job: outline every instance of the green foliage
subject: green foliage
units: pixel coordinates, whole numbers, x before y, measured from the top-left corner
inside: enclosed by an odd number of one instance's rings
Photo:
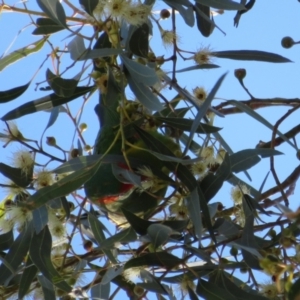
[[[36,299],[115,298],[142,299],[151,297],[177,299],[174,293],[178,284],[182,298],[215,300],[266,299],[298,299],[300,291],[299,274],[299,209],[294,211],[288,207],[288,198],[292,194],[300,172],[298,166],[285,180],[275,172],[274,160],[283,153],[274,148],[284,143],[299,152],[295,138],[300,129],[296,126],[285,134],[277,129],[300,105],[299,99],[256,99],[245,86],[246,69],[236,69],[234,76],[251,99],[247,101],[221,99],[221,104],[215,106],[215,100],[226,84],[226,73],[216,78],[213,70],[222,67],[222,59],[269,63],[276,67],[292,61],[280,54],[259,50],[231,50],[213,51],[207,46],[195,51],[179,44],[175,21],[183,19],[186,31],[195,27],[204,39],[223,32],[213,17],[226,11],[235,11],[234,26],[238,25],[242,15],[254,8],[255,1],[203,0],[192,3],[187,0],[164,0],[165,9],[158,18],[153,11],[157,1],[83,0],[77,1],[37,0],[32,9],[1,3],[0,10],[25,14],[31,18],[32,34],[44,36],[0,58],[0,71],[31,54],[47,49],[46,59],[40,59],[43,79],[35,85],[48,84],[39,91],[51,91],[50,94],[17,104],[26,97],[36,78],[29,78],[32,70],[28,66],[26,84],[4,89],[0,93],[0,103],[3,107],[14,100],[16,109],[1,110],[4,129],[0,137],[7,149],[18,143],[26,150],[11,151],[12,163],[0,162],[0,173],[10,182],[0,184],[8,190],[0,204],[0,299],[32,297]],[[214,117],[220,118],[241,112],[272,131],[272,139],[246,150],[241,139],[239,151],[233,150],[224,133],[224,128],[214,125]],[[35,117],[42,112],[49,112],[39,142],[36,137],[25,138],[16,124],[8,121],[30,116],[33,126]],[[209,94],[201,87],[190,90],[180,80],[182,73],[199,75],[203,70],[215,80]],[[275,186],[265,191],[264,187],[268,176],[256,187],[247,171],[269,160]],[[276,121],[269,121],[258,113],[257,108],[290,104],[293,108]],[[69,132],[64,122],[57,136],[46,136],[46,143],[53,152],[43,143],[45,133],[53,129],[61,115],[69,118],[74,126],[74,132]],[[160,34],[163,45],[172,51],[161,54],[150,41]],[[220,196],[223,186],[232,186],[230,205]],[[65,139],[74,136],[67,151],[59,144],[59,134]],[[285,49],[300,43],[286,36],[281,42]],[[98,118],[97,125],[82,120],[85,112]],[[93,129],[92,145],[88,144],[84,131]],[[88,104],[94,95],[98,101],[94,112]],[[162,20],[170,17],[171,30],[164,29]],[[272,283],[264,284],[260,277],[263,271]],[[162,68],[168,63],[171,71],[167,74]],[[186,66],[182,68],[176,64],[181,59]],[[195,65],[190,66],[188,60],[193,60]],[[211,63],[218,59],[219,65]],[[61,37],[70,39],[66,43]]]

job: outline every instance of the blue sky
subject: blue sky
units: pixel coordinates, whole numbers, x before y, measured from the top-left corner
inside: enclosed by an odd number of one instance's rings
[[[223,73],[228,72],[226,79],[217,93],[217,97],[229,100],[249,100],[249,96],[243,90],[234,76],[234,70],[238,68],[246,68],[247,74],[244,83],[253,95],[259,98],[272,98],[277,97],[289,99],[299,97],[300,92],[298,63],[300,59],[299,50],[297,46],[290,49],[281,48],[281,38],[288,35],[299,41],[299,23],[300,3],[295,0],[284,3],[278,0],[273,2],[263,1],[256,1],[253,9],[249,13],[242,15],[238,29],[233,26],[234,12],[227,11],[222,15],[215,17],[216,24],[224,31],[226,35],[216,29],[209,38],[202,37],[195,25],[192,29],[182,21],[181,17],[177,17],[177,27],[180,40],[179,47],[186,50],[195,51],[202,46],[210,46],[213,51],[232,50],[259,50],[277,53],[290,59],[294,63],[275,64],[260,62],[237,61],[215,58],[212,62],[222,67],[218,69],[181,73],[177,75],[178,82],[190,91],[197,86],[201,86],[209,91]],[[221,134],[234,151],[255,147],[260,140],[268,142],[271,138],[272,132],[261,124],[242,113],[215,119],[215,125],[223,128]],[[18,35],[20,29],[30,23],[28,16],[16,13],[5,13],[0,16],[0,29],[5,34],[0,45],[0,56],[13,43],[8,53],[39,39],[40,37],[30,35],[35,27],[31,26]],[[27,83],[50,52],[50,48],[46,45],[39,54],[34,54],[10,66],[0,73],[0,90],[6,90]],[[17,120],[18,126],[25,137],[39,139],[48,121],[49,113],[41,112],[23,117]],[[64,114],[60,114],[58,121],[46,132],[45,136],[55,136],[58,144],[64,149],[70,150],[74,133],[74,128],[69,118]],[[35,84],[45,80],[45,72],[47,68],[53,69],[49,59],[24,95],[9,103],[1,105],[1,116],[24,103],[45,96],[47,92],[35,91]],[[288,144],[277,148],[285,154],[275,158],[275,164],[280,180],[285,179],[298,164],[295,151]],[[93,110],[98,98],[94,95],[85,108],[81,120],[88,124],[88,129],[83,135],[88,144],[93,145],[98,129],[98,122]],[[264,159],[260,164],[249,170],[252,180],[251,184],[258,189],[269,169],[269,159]],[[286,107],[257,110],[260,114],[273,124],[287,111]],[[158,55],[170,55],[171,51],[162,45],[156,29],[150,45]],[[230,186],[226,183],[214,200],[222,202],[227,207],[232,205],[230,198]],[[280,126],[281,132],[285,132],[299,123],[299,113],[298,111]],[[51,41],[63,48],[71,39],[62,40],[70,33],[62,32],[52,36]],[[0,148],[1,161],[7,163],[12,155],[12,151],[19,148],[14,145],[5,149]],[[298,207],[299,186],[297,184],[294,195],[290,197],[290,202],[293,209]],[[71,110],[75,115],[83,101],[79,99],[70,104]],[[193,61],[182,62],[179,58],[177,69],[193,65]],[[75,68],[65,73],[65,78],[71,78],[81,69]],[[65,61],[62,65],[61,71],[71,63],[68,52],[64,55]],[[274,186],[274,181],[270,173],[265,189]],[[171,29],[170,20],[160,23],[164,29]],[[60,152],[45,145],[45,149],[54,154],[61,156]],[[167,7],[162,1],[158,1],[154,10]],[[28,8],[37,9],[35,3],[28,2]],[[5,193],[0,188],[0,199],[5,198]],[[172,70],[168,64],[162,68],[167,71]],[[7,4],[14,5],[15,1],[7,1]],[[0,124],[0,129],[5,128],[4,124]],[[220,102],[215,100],[213,105]],[[1,175],[0,182],[4,183]],[[19,3],[15,6],[22,7]],[[299,137],[296,141],[300,144]],[[47,85],[43,83],[40,87]]]

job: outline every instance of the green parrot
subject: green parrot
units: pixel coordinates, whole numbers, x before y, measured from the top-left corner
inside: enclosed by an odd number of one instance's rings
[[[108,80],[108,88],[106,94],[100,93],[100,98],[99,105],[96,106],[96,112],[100,121],[100,129],[95,143],[94,154],[105,154],[110,147],[108,155],[115,155],[120,158],[115,164],[107,163],[102,163],[96,173],[86,182],[84,187],[86,195],[90,201],[109,212],[120,212],[120,208],[124,208],[134,213],[145,212],[156,207],[159,200],[163,198],[166,192],[167,186],[167,181],[171,180],[168,176],[169,171],[164,166],[164,162],[160,160],[149,152],[141,149],[148,149],[143,140],[139,138],[138,134],[132,134],[128,137],[128,141],[134,146],[125,149],[125,156],[130,163],[130,167],[127,165],[122,152],[122,141],[120,136],[116,139],[119,130],[120,122],[120,115],[118,108],[122,95],[118,86],[112,75],[109,71]],[[113,169],[125,170],[131,174],[137,174],[132,172],[144,167],[148,162],[150,166],[154,166],[160,177],[165,179],[166,185],[162,184],[160,188],[156,188],[153,192],[149,193],[142,190],[132,183],[125,180],[120,180]],[[178,145],[170,138],[157,132],[157,130],[149,130],[148,133],[168,147],[172,152],[180,155],[180,150]],[[141,181],[147,181],[145,174],[140,174]]]

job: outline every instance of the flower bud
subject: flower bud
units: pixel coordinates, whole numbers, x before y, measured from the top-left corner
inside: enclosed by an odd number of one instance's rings
[[[86,240],[83,245],[84,249],[88,252],[91,252],[93,249],[93,244],[90,240]]]
[[[282,47],[288,49],[292,47],[295,43],[293,39],[290,37],[284,37],[283,39],[282,37],[281,43]]]
[[[79,126],[80,131],[82,132],[86,131],[87,127],[88,127],[86,123],[81,123]]]
[[[168,9],[162,9],[160,12],[160,16],[162,19],[166,19],[170,17],[170,13]]]
[[[56,146],[56,139],[53,137],[46,137],[46,144],[50,146]]]
[[[75,148],[71,150],[70,154],[71,158],[74,158],[79,156],[79,150],[76,148]]]
[[[246,76],[246,70],[242,68],[238,69],[235,69],[234,73],[235,77],[239,80],[243,80]]]
[[[84,147],[84,151],[89,152],[93,149],[92,148],[90,145],[85,145]]]

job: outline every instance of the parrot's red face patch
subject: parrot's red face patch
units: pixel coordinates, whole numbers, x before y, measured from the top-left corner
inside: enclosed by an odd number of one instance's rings
[[[108,195],[103,197],[99,199],[98,198],[98,203],[105,205],[111,204],[119,200],[121,195],[124,194],[125,194],[131,190],[134,186],[135,185],[131,184],[123,183],[121,186],[119,193],[115,195]]]

